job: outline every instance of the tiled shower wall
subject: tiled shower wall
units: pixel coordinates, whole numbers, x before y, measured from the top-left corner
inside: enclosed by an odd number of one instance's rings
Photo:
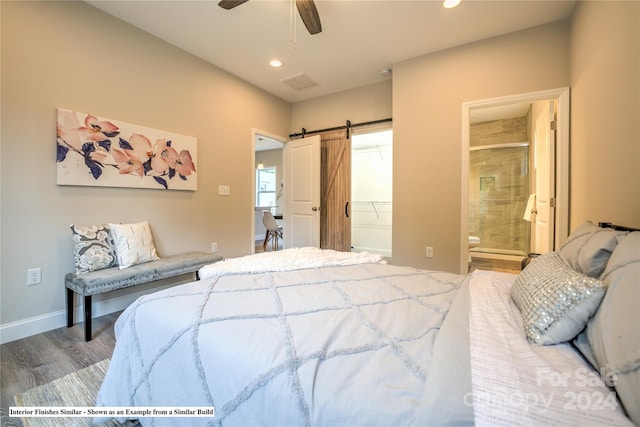
[[[529,146],[524,147],[499,147],[475,150],[470,152],[469,215],[469,234],[480,237],[480,245],[476,250],[492,253],[525,254],[529,251],[530,237],[530,224],[523,217],[529,195]],[[470,132],[470,146],[475,147],[530,142],[530,114],[523,117],[485,122],[471,125]]]

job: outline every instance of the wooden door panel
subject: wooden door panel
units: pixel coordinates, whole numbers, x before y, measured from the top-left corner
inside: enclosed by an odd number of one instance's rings
[[[323,137],[321,144],[321,178],[322,196],[321,205],[320,248],[342,251],[351,251],[351,220],[345,205],[350,202],[351,194],[351,139],[345,139],[343,131],[339,135],[332,137]]]

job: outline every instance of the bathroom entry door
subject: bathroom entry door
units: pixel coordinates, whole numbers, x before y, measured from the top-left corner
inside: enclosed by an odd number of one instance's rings
[[[540,113],[535,120],[534,143],[534,156],[536,203],[537,212],[535,216],[533,253],[546,253],[554,250],[554,228],[555,208],[554,204],[555,196],[555,114],[554,101],[545,101]]]
[[[320,136],[316,135],[297,140],[289,141],[284,148],[283,157],[283,164],[285,203],[283,222],[283,242],[285,248],[302,247],[320,247],[320,200],[321,178],[320,167],[321,163]]]

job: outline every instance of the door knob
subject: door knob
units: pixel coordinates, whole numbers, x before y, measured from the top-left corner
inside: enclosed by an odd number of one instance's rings
[[[318,207],[312,207],[312,211],[314,211],[314,212],[319,210]]]

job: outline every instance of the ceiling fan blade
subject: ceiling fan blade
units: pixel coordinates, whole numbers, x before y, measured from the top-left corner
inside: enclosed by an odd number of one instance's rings
[[[296,0],[296,5],[301,18],[306,27],[310,34],[314,35],[321,32],[322,30],[321,24],[318,12],[313,0]]]
[[[221,0],[217,5],[224,9],[229,10],[238,6],[248,1],[249,0]]]

